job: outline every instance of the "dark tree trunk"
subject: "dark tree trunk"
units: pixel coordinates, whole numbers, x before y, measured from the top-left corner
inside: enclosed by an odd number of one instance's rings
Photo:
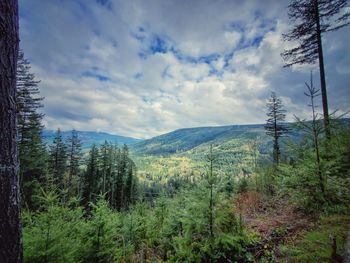
[[[22,262],[22,250],[19,207],[20,207],[19,200],[20,193],[19,188],[19,179],[18,174],[19,168],[16,137],[17,137],[16,120],[16,73],[19,41],[18,32],[18,4],[17,0],[1,0],[0,3],[0,262],[5,263],[17,263]]]
[[[326,81],[325,76],[324,61],[323,56],[322,41],[320,23],[319,11],[318,6],[318,1],[316,0],[315,3],[316,14],[317,38],[317,46],[319,59],[320,79],[321,88],[322,102],[324,119],[325,133],[327,139],[330,140],[331,136],[330,125],[329,115],[328,108],[328,101],[327,96]]]

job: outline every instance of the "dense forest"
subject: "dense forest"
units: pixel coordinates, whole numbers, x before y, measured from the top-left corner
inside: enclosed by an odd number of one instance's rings
[[[40,94],[40,82],[32,72],[30,63],[20,49],[17,61],[16,94],[20,196],[20,204],[24,262],[240,262],[341,262],[350,224],[350,122],[346,114],[328,113],[326,92],[325,71],[321,69],[321,89],[315,87],[312,71],[302,91],[308,100],[309,118],[305,120],[294,115],[294,122],[287,122],[284,101],[274,92],[265,95],[270,98],[262,111],[266,112],[266,124],[257,125],[209,127],[182,129],[147,140],[126,139],[125,144],[107,139],[85,142],[76,129],[63,134],[59,128],[49,139],[44,136],[43,111],[45,100]],[[301,47],[287,51],[282,55],[287,65],[312,63],[323,59],[320,42],[321,33],[338,29],[347,24],[349,15],[345,15],[335,27],[326,19],[343,9],[347,1],[291,1],[289,8],[291,21],[304,20],[285,36],[285,41],[301,38]],[[322,113],[318,108],[318,97],[322,98]],[[315,11],[313,2],[319,3]]]

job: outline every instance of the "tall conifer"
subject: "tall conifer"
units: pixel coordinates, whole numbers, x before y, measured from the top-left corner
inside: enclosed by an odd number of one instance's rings
[[[288,129],[285,123],[284,123],[286,115],[285,116],[285,111],[283,108],[282,102],[273,91],[269,100],[267,104],[267,114],[268,118],[265,126],[266,134],[273,138],[273,159],[276,166],[279,164],[280,158],[280,144],[279,139],[287,133]]]
[[[63,190],[65,185],[64,184],[64,177],[67,170],[67,148],[63,140],[62,135],[60,129],[57,129],[52,145],[50,145],[49,150],[49,167],[50,171],[53,181],[60,190]]]
[[[350,22],[350,13],[347,9],[348,0],[291,0],[289,7],[289,17],[294,26],[289,32],[283,35],[285,41],[295,41],[299,42],[299,45],[288,50],[286,50],[281,54],[286,62],[286,66],[290,66],[296,64],[312,64],[318,61],[319,65],[322,101],[326,138],[330,139],[331,135],[329,119],[328,104],[326,84],[325,68],[324,63],[322,37],[324,33],[337,30],[349,24]]]
[[[24,54],[20,50],[17,63],[17,80],[16,84],[17,94],[16,100],[17,110],[18,144],[19,149],[20,171],[20,178],[22,197],[22,205],[33,207],[32,196],[35,191],[39,189],[39,184],[44,182],[46,169],[45,148],[42,138],[42,122],[43,114],[39,112],[39,109],[43,107],[42,101],[44,97],[41,97],[38,85],[40,81],[35,80],[34,74],[30,73],[30,62],[24,58]]]

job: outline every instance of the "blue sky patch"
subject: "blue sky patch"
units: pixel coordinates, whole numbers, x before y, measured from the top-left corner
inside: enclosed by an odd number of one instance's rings
[[[257,36],[259,37],[255,37],[252,42],[251,45],[255,47],[258,47],[263,39],[263,36]]]
[[[106,7],[107,9],[111,11],[112,9],[112,4],[110,0],[95,0],[96,2],[102,6]]]
[[[151,55],[153,55],[159,53],[164,54],[168,52],[174,52],[174,48],[170,41],[166,38],[162,37],[158,35],[153,35],[149,43],[147,48],[142,50],[138,52],[138,56],[142,59],[146,59]],[[146,42],[146,37],[142,35],[137,34],[133,34],[134,37],[143,43]]]
[[[163,71],[162,73],[162,77],[163,79],[166,78],[173,78],[173,77],[169,72],[170,65],[168,65]]]
[[[132,77],[135,79],[141,79],[143,76],[143,74],[141,73],[137,73]]]
[[[166,53],[169,49],[169,45],[166,40],[160,37],[160,36],[155,36],[152,40],[149,49],[153,54],[158,53]]]
[[[210,64],[212,62],[217,60],[220,56],[219,54],[215,53],[213,54],[211,54],[204,56],[199,57],[198,60],[199,63],[203,63]]]
[[[229,61],[233,58],[234,54],[233,50],[232,52],[229,53],[224,55],[224,68],[227,68],[229,64]]]
[[[86,71],[81,74],[81,77],[89,77],[94,78],[102,82],[110,81],[111,79],[108,77],[107,76],[96,73],[90,72],[91,71]]]

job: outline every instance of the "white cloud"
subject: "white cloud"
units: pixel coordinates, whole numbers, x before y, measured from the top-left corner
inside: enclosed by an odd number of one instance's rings
[[[284,70],[280,53],[292,44],[282,42],[281,35],[289,27],[285,8],[289,1],[235,1],[189,1],[155,0],[111,1],[112,6],[103,6],[92,0],[62,1],[20,0],[21,44],[33,67],[33,71],[41,83],[41,92],[45,99],[45,125],[52,130],[58,127],[63,129],[98,130],[129,136],[149,137],[183,127],[253,123],[265,122],[265,103],[272,90],[282,97],[287,109],[293,113],[306,116],[307,108],[303,96],[304,82],[308,80],[310,67],[295,67]],[[349,80],[348,70],[350,57],[348,28],[344,28],[341,33],[337,32],[324,39],[326,63],[328,75],[330,104],[345,109],[349,108],[349,87],[345,85]]]

